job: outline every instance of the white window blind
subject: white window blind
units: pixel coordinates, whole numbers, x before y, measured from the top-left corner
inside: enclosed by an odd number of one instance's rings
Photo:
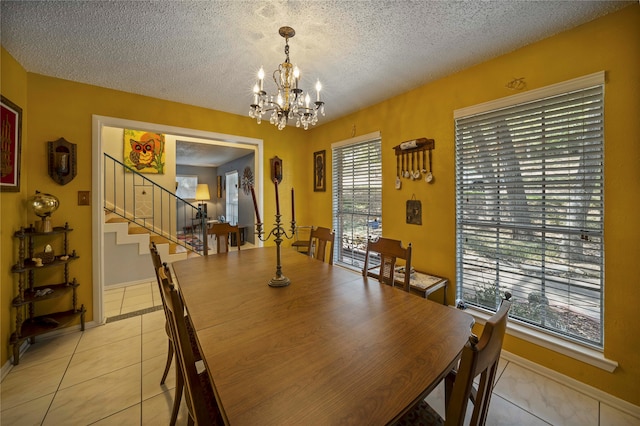
[[[513,303],[510,316],[544,331],[592,346],[603,347],[603,296],[604,274],[603,233],[603,152],[604,144],[603,87],[601,83],[470,115],[455,114],[456,162],[457,266],[458,297],[478,308],[495,311],[505,291],[511,292]]]
[[[381,141],[379,136],[373,139],[361,140],[352,143],[342,144],[336,144],[332,146],[333,194],[333,226],[336,232],[336,239],[335,262],[341,264],[359,269],[363,267],[367,238],[371,236],[380,236],[382,232],[382,176]]]

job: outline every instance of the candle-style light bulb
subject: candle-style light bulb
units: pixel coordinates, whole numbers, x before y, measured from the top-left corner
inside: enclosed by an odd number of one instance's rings
[[[305,100],[306,108],[309,108],[310,101],[310,97],[308,93],[307,93],[305,97]]]
[[[262,91],[263,89],[263,82],[265,74],[263,67],[261,67],[258,72],[259,86],[259,90]]]
[[[317,82],[315,86],[315,88],[317,92],[317,100],[319,103],[320,99],[320,92],[322,88],[322,86],[319,80],[317,80]]]
[[[299,81],[300,75],[300,71],[298,67],[296,65],[294,68],[293,74],[295,82],[295,87],[297,90]]]

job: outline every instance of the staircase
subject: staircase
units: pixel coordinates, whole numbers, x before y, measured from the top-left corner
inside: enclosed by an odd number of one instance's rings
[[[169,263],[180,260],[183,260],[193,256],[198,256],[200,255],[161,236],[152,234],[149,230],[115,214],[105,212],[105,220],[104,233],[112,232],[116,234],[116,242],[118,245],[129,244],[138,244],[138,254],[141,255],[149,254],[149,246],[150,242],[154,242],[163,261]]]
[[[201,232],[198,238],[186,240],[185,230],[190,228],[193,237],[194,221],[190,218],[200,218],[199,229],[205,229],[206,220],[200,208],[191,204],[167,189],[159,185],[145,176],[105,153],[104,158],[104,183],[105,187],[103,203],[105,218],[105,232],[116,232],[116,244],[138,243],[138,254],[149,254],[149,243],[154,241],[163,260],[168,263],[189,257],[208,254],[207,234]]]

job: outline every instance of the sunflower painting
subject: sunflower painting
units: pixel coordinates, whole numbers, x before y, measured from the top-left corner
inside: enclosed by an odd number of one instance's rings
[[[141,173],[147,173],[164,174],[165,156],[165,135],[137,130],[124,129],[124,164],[129,167]]]

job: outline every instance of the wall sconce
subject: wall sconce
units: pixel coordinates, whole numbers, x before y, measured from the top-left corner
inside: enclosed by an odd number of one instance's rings
[[[64,185],[70,182],[77,175],[77,153],[76,149],[77,145],[69,142],[62,138],[55,141],[48,142],[48,172],[50,177],[60,185]]]
[[[208,184],[198,184],[196,188],[196,200],[198,203],[198,207],[201,208],[202,217],[199,212],[196,218],[207,217],[207,203],[201,201],[206,201],[210,200],[210,196]]]

